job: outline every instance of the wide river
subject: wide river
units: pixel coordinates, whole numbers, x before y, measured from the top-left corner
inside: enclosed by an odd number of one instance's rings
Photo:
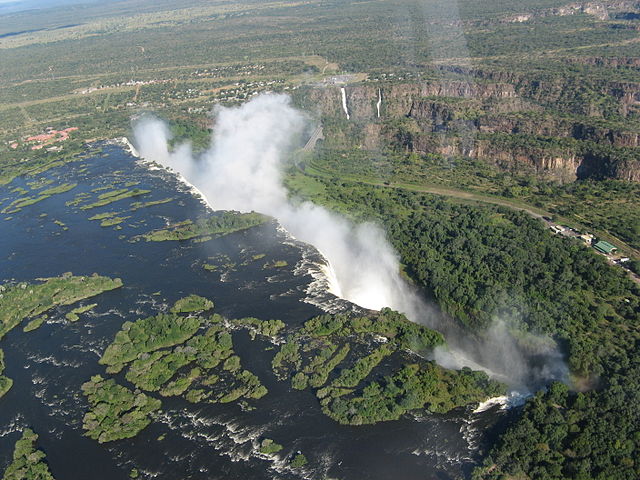
[[[310,247],[293,240],[273,222],[221,238],[200,243],[131,241],[135,236],[166,225],[208,214],[208,208],[170,173],[146,166],[117,145],[104,145],[86,158],[32,177],[18,179],[0,188],[1,209],[18,196],[17,186],[30,191],[33,180],[55,181],[44,189],[63,183],[77,183],[76,188],[27,207],[15,214],[0,214],[0,282],[27,281],[72,272],[76,275],[98,274],[122,279],[125,287],[94,298],[98,306],[75,323],[64,321],[64,310],[53,311],[47,324],[30,334],[14,328],[0,343],[6,355],[6,375],[14,380],[14,387],[0,401],[0,472],[9,464],[15,442],[24,428],[29,426],[39,434],[38,446],[46,452],[50,468],[57,480],[126,480],[132,467],[140,470],[142,478],[176,479],[271,479],[275,478],[398,479],[404,480],[466,478],[507,416],[494,408],[477,414],[470,407],[446,415],[418,414],[372,426],[340,426],[322,413],[313,392],[292,390],[287,382],[277,382],[269,367],[275,350],[250,339],[246,331],[233,332],[234,344],[245,368],[257,374],[270,393],[256,402],[254,411],[235,404],[195,405],[180,398],[163,399],[163,408],[153,423],[134,438],[102,445],[82,435],[82,418],[88,407],[79,387],[94,374],[106,375],[98,359],[123,322],[162,312],[178,299],[192,293],[214,300],[217,312],[232,319],[250,315],[262,319],[278,318],[289,324],[301,323],[325,310],[348,309],[353,306],[322,291],[322,282],[310,274],[323,259]],[[136,182],[135,188],[152,191],[147,195],[88,210],[67,204],[83,191],[95,198],[100,193]],[[265,458],[258,453],[259,441],[266,436],[285,446],[278,459]],[[103,227],[90,216],[116,210],[128,217],[119,227]],[[299,450],[309,459],[308,469],[297,472],[287,468],[284,459]],[[170,202],[130,211],[131,203],[173,198]],[[262,267],[270,261],[286,261],[288,266],[278,269]],[[227,264],[215,271],[204,270],[203,263]],[[260,261],[246,261],[259,253],[266,256]],[[121,373],[116,380],[127,385]]]

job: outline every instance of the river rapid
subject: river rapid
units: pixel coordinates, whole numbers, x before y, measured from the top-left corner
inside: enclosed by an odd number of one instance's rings
[[[509,415],[495,406],[474,414],[474,406],[442,415],[423,413],[372,426],[340,426],[322,413],[313,392],[292,390],[287,382],[277,382],[269,366],[275,351],[261,340],[250,341],[246,331],[233,332],[235,348],[245,367],[257,375],[270,393],[256,402],[254,411],[234,404],[201,405],[178,398],[163,399],[163,406],[153,423],[134,438],[101,445],[83,435],[82,418],[88,407],[79,387],[93,375],[106,373],[97,360],[124,322],[166,311],[177,299],[192,293],[214,300],[216,312],[230,318],[249,316],[265,319],[278,318],[289,324],[299,324],[316,315],[359,308],[327,292],[326,266],[316,250],[291,238],[275,221],[224,237],[199,243],[131,241],[134,237],[157,228],[207,214],[210,208],[174,175],[141,162],[118,145],[104,143],[87,158],[34,176],[52,184],[77,183],[75,189],[26,207],[16,214],[0,214],[0,282],[33,280],[72,272],[76,275],[98,274],[123,279],[124,287],[83,302],[99,304],[74,324],[63,319],[68,308],[53,310],[47,323],[29,334],[16,327],[0,343],[6,357],[6,375],[14,380],[14,386],[0,401],[0,472],[9,464],[20,431],[29,426],[40,435],[38,446],[45,452],[53,475],[59,480],[90,478],[94,480],[128,479],[131,468],[138,468],[142,478],[176,479],[292,479],[296,478],[377,479],[443,479],[466,478]],[[152,191],[148,195],[89,210],[66,204],[83,192],[93,195],[134,182],[136,188]],[[20,178],[0,188],[1,209],[18,197],[17,186],[29,190],[34,177]],[[129,217],[118,227],[103,227],[89,216],[115,210]],[[285,446],[273,459],[259,454],[259,441],[266,436]],[[285,459],[300,450],[310,461],[305,469],[292,470]],[[131,211],[132,203],[168,199],[172,201]],[[277,269],[263,268],[268,262],[286,261],[287,267]],[[227,265],[213,272],[203,269],[204,262]],[[121,374],[115,378],[124,385],[129,385]],[[264,253],[259,262],[248,260]]]

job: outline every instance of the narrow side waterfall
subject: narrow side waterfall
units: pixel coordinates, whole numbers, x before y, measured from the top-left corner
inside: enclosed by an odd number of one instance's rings
[[[378,100],[376,105],[377,111],[377,118],[380,118],[380,111],[382,103],[382,99],[381,90],[382,89],[378,88]]]
[[[350,118],[350,116],[347,105],[346,92],[344,87],[341,87],[342,105],[344,111],[348,121]]]

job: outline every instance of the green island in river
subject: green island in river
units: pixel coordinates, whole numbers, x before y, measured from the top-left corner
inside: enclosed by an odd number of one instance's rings
[[[389,309],[367,316],[341,315],[323,315],[309,320],[299,327],[289,328],[280,320],[261,320],[254,318],[226,319],[217,314],[204,316],[203,312],[213,309],[213,301],[191,294],[177,301],[169,313],[125,323],[99,359],[108,374],[114,375],[125,369],[125,379],[139,390],[164,397],[181,396],[190,402],[227,403],[239,400],[258,400],[269,393],[256,375],[242,368],[242,360],[233,350],[233,330],[247,328],[253,341],[258,335],[281,346],[273,356],[272,369],[277,379],[289,382],[294,390],[313,389],[325,414],[340,423],[358,425],[397,419],[406,412],[421,409],[442,413],[504,393],[505,387],[483,373],[466,369],[459,371],[448,370],[422,357],[445,343],[441,334],[409,321],[402,315]],[[149,424],[148,414],[160,407],[160,400],[154,401],[151,407],[147,396],[141,397],[142,410],[135,410],[135,427],[122,429],[123,417],[128,412],[115,397],[122,396],[124,404],[133,404],[132,391],[97,376],[82,387],[92,406],[85,418],[85,429],[90,436],[106,441],[133,436]],[[384,361],[392,373],[381,378],[375,371]],[[271,444],[262,448],[275,454]]]
[[[125,322],[113,341],[107,348],[101,358],[100,363],[107,366],[107,373],[114,374],[127,367],[125,378],[138,389],[148,392],[158,392],[162,397],[183,396],[189,402],[229,403],[240,399],[258,399],[267,394],[267,390],[256,376],[247,370],[242,369],[241,360],[234,352],[232,336],[223,318],[216,314],[206,317],[199,315],[181,316],[182,313],[202,312],[213,308],[213,302],[202,297],[191,295],[177,301],[170,314],[161,314],[132,322]],[[83,386],[83,391],[89,400],[90,408],[85,417],[84,427],[88,435],[103,442],[134,436],[151,422],[147,415],[161,407],[161,401],[142,394],[135,396],[131,390],[116,384],[114,379],[105,380],[98,375]]]
[[[397,419],[408,411],[425,408],[430,411],[444,413],[458,407],[483,401],[487,398],[504,394],[504,385],[492,380],[483,372],[473,371],[467,368],[459,371],[448,370],[424,359],[420,354],[429,354],[434,347],[444,345],[444,339],[439,333],[407,320],[405,316],[384,308],[379,314],[360,317],[345,315],[323,315],[307,321],[302,328],[290,336],[273,358],[272,367],[278,378],[290,380],[293,388],[300,390],[311,388],[315,392],[324,413],[340,423],[355,425],[368,424]],[[379,380],[365,381],[380,364],[387,360],[394,360],[392,373]]]
[[[30,332],[40,327],[46,319],[44,314],[58,306],[72,305],[82,300],[93,297],[102,293],[122,286],[122,281],[118,278],[112,279],[95,274],[91,276],[74,276],[70,273],[66,273],[59,277],[40,279],[42,283],[34,284],[23,282],[14,285],[8,284],[0,285],[0,339],[27,318],[33,318],[24,328],[24,332]],[[0,348],[0,397],[7,393],[14,383],[11,379],[1,375],[5,368],[4,353]],[[85,307],[78,307],[69,312],[66,317],[70,321],[78,320],[78,315],[94,308],[97,304],[92,304]]]
[[[96,375],[88,382],[82,385],[82,390],[92,409],[84,415],[83,428],[87,431],[87,435],[101,443],[133,437],[150,423],[149,414],[159,409],[161,404],[159,400],[153,399],[142,393],[136,394],[130,390],[117,384],[113,379],[105,380],[100,375]]]
[[[16,442],[13,455],[13,459],[4,474],[3,480],[55,480],[46,462],[46,455],[35,447],[39,436],[28,428],[23,431],[21,438]]]
[[[172,241],[204,238],[209,239],[226,235],[262,224],[269,219],[264,215],[253,212],[249,213],[243,213],[228,211],[223,211],[194,223],[188,220],[164,229],[156,230],[148,233],[142,236],[146,241]]]
[[[3,375],[2,374],[5,368],[4,356],[4,352],[0,349],[0,398],[9,391],[13,384],[13,380]]]
[[[57,306],[71,305],[77,302],[97,295],[101,293],[121,287],[123,282],[119,279],[112,279],[95,274],[91,276],[73,276],[70,272],[59,277],[43,279],[41,284],[31,284],[23,282],[16,285],[0,285],[0,325],[0,339],[25,319],[41,315]]]

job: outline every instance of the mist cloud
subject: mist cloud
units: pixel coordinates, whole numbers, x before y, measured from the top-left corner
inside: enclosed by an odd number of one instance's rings
[[[494,378],[504,382],[522,392],[532,392],[547,385],[551,381],[568,381],[568,368],[555,342],[548,337],[527,332],[517,331],[518,339],[513,333],[506,322],[500,319],[494,319],[488,328],[476,336],[465,334],[453,325],[443,327],[449,344],[444,347],[437,347],[434,352],[434,361],[447,368],[456,369],[466,367],[487,372]]]
[[[435,351],[435,360],[446,367],[459,368],[466,366],[482,370],[513,385],[523,385],[557,378],[563,374],[556,361],[562,363],[557,350],[547,348],[523,352],[516,340],[501,323],[497,323],[480,338],[470,336],[428,306],[416,292],[401,278],[398,256],[389,243],[383,230],[373,223],[356,224],[316,204],[290,199],[283,182],[284,163],[295,140],[299,138],[308,122],[304,114],[293,107],[287,95],[261,95],[238,107],[216,107],[214,129],[210,148],[196,159],[187,143],[169,151],[170,134],[165,123],[153,117],[145,117],[134,125],[135,145],[142,157],[159,163],[176,171],[199,190],[210,206],[218,210],[257,211],[275,217],[285,229],[298,239],[314,246],[325,256],[335,275],[331,287],[331,292],[360,306],[377,310],[387,306],[406,314],[412,320],[442,331],[448,339],[449,347]],[[536,367],[538,355],[542,355],[541,365]]]
[[[135,144],[142,157],[155,161],[178,172],[204,195],[209,204],[219,210],[257,211],[273,216],[297,239],[315,246],[327,259],[335,274],[333,293],[366,308],[375,309],[390,307],[400,311],[415,319],[420,315],[421,302],[418,296],[409,290],[400,275],[398,256],[387,241],[384,231],[372,223],[355,224],[340,216],[310,202],[295,202],[290,200],[282,181],[284,162],[293,140],[302,133],[307,123],[306,117],[292,106],[288,96],[271,94],[260,96],[238,107],[230,108],[218,107],[215,112],[215,125],[211,147],[196,160],[188,145],[182,145],[170,153],[167,146],[170,135],[165,123],[152,117],[143,118],[134,126]]]

